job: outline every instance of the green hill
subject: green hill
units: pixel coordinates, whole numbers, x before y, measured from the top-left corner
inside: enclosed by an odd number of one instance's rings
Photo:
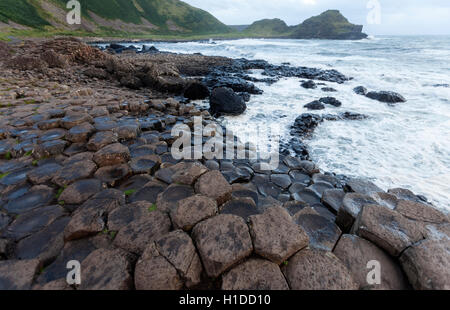
[[[68,25],[66,21],[67,10],[66,5],[69,0],[0,0],[0,39],[6,39],[8,35],[23,36],[40,36],[69,35],[110,37],[169,39],[202,39],[210,37],[229,38],[255,37],[259,38],[279,37],[301,39],[361,39],[367,37],[362,31],[362,26],[351,24],[338,10],[329,10],[318,16],[309,18],[299,25],[290,27],[283,21],[279,19],[266,19],[255,22],[249,26],[238,26],[230,27],[225,25],[206,11],[193,7],[186,3],[178,0],[80,0],[82,12],[82,25]]]
[[[12,21],[18,24],[27,26],[32,27],[40,27],[50,25],[38,12],[35,6],[31,4],[31,2],[23,0],[0,0],[0,22],[5,23]]]
[[[285,36],[289,33],[290,29],[285,22],[280,19],[266,19],[255,22],[244,30],[243,33],[248,34],[255,36],[270,37]]]
[[[184,2],[177,0],[80,0],[82,11],[82,26],[71,26],[67,24],[65,18],[68,11],[65,7],[68,0],[0,0],[0,22],[9,25],[17,30],[18,25],[25,26],[34,30],[45,30],[51,33],[58,32],[85,32],[94,35],[143,35],[148,34],[186,36],[216,34],[225,34],[233,31],[206,11],[191,6]]]
[[[240,31],[241,34],[250,37],[264,37],[268,38],[273,37],[301,39],[350,39],[350,40],[367,38],[366,34],[362,33],[363,26],[351,24],[338,10],[329,10],[317,16],[313,17],[306,20],[302,23],[296,26],[289,26],[283,21],[279,19],[266,19],[258,21]]]
[[[291,37],[299,39],[312,39],[316,38],[325,39],[347,39],[353,40],[362,39],[368,36],[362,32],[363,26],[351,24],[338,10],[329,10],[317,16],[313,17],[306,20],[301,24],[295,27],[292,32]]]

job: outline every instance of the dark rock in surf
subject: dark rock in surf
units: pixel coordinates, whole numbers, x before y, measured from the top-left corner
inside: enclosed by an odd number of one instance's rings
[[[371,99],[386,103],[397,103],[406,102],[406,99],[401,95],[397,93],[388,91],[381,91],[379,92],[370,92],[366,94],[366,98],[367,97]]]
[[[365,87],[361,86],[359,86],[353,89],[353,90],[356,94],[365,96],[366,95],[368,91]]]
[[[321,90],[325,92],[337,92],[337,90],[333,88],[329,87],[323,87]]]
[[[339,114],[339,117],[344,120],[363,120],[369,118],[366,115],[352,112],[344,112]]]
[[[213,70],[215,71],[205,78],[204,81],[208,87],[213,88],[211,89],[218,88],[229,88],[236,92],[241,93],[247,93],[255,95],[259,95],[264,92],[253,84],[248,82],[242,78],[223,72],[219,70]]]
[[[314,81],[310,80],[308,81],[306,81],[301,84],[302,87],[308,89],[316,89],[317,87],[316,83]]]
[[[232,89],[222,87],[214,89],[210,97],[210,110],[213,115],[219,115],[223,114],[234,115],[239,115],[243,113],[247,108],[245,103],[242,97],[236,94]]]
[[[325,105],[319,101],[316,100],[316,101],[311,102],[303,106],[309,110],[321,110],[325,109]]]
[[[184,97],[185,97],[191,100],[202,100],[207,98],[210,96],[210,92],[208,88],[205,84],[202,83],[197,81],[193,81],[188,85],[184,92]]]
[[[241,96],[244,101],[245,102],[249,102],[251,98],[251,95],[248,93],[245,92],[243,93],[238,94]]]
[[[115,43],[111,43],[109,46],[109,48],[115,50],[116,52],[120,50],[120,51],[126,48],[125,47],[125,46]]]
[[[319,101],[324,104],[331,105],[337,107],[341,107],[342,105],[342,103],[340,101],[333,97],[323,97],[325,98],[321,98]]]
[[[142,49],[141,53],[158,53],[159,51],[156,47],[152,46],[150,46],[144,45]]]
[[[291,129],[291,133],[293,136],[297,136],[301,137],[306,136],[312,133],[315,129],[323,120],[321,116],[313,114],[307,113],[301,115],[296,119],[294,124]]]

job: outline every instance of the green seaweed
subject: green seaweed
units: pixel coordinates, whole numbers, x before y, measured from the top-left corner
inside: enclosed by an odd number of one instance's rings
[[[148,211],[151,212],[157,211],[157,205],[156,204],[152,204],[152,206],[148,208]]]
[[[133,189],[128,190],[124,191],[125,196],[129,197],[130,196],[137,192],[137,190]]]

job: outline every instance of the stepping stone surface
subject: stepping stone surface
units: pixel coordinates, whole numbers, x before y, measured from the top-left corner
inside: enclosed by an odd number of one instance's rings
[[[365,205],[376,204],[375,200],[369,196],[363,194],[355,193],[349,193],[344,196],[343,203],[342,207],[338,211],[337,218],[336,222],[341,229],[346,232],[350,231],[356,219]]]
[[[235,199],[228,202],[221,206],[220,211],[221,214],[231,214],[236,215],[242,217],[246,221],[248,221],[249,217],[253,215],[259,214],[260,212],[252,198],[238,198],[240,199]]]
[[[222,289],[225,290],[289,290],[289,287],[278,265],[266,260],[260,259],[251,259],[246,262],[234,268],[223,276],[222,283]]]
[[[61,187],[67,186],[79,180],[83,179],[87,179],[94,175],[97,168],[96,164],[90,160],[82,160],[71,163],[66,163],[63,168],[58,171],[55,175],[52,180],[53,182]]]
[[[50,163],[40,166],[33,170],[28,173],[28,178],[32,183],[37,184],[42,184],[47,182],[51,180],[54,176],[62,167],[61,165],[54,163]]]
[[[304,230],[309,237],[310,247],[326,251],[332,251],[335,245],[341,236],[342,232],[336,224],[323,217],[319,215],[309,214],[305,214],[296,217],[295,219],[297,224]]]
[[[220,205],[231,199],[232,188],[230,184],[226,180],[222,174],[218,171],[211,171],[202,175],[198,180],[195,185],[195,189],[196,193],[209,197],[216,200],[219,206]]]
[[[177,208],[178,202],[186,198],[193,196],[195,193],[191,186],[172,184],[157,196],[156,204],[161,211],[165,212],[169,212]]]
[[[397,212],[385,207],[377,205],[366,205],[363,209],[356,222],[354,228],[357,235],[370,241],[386,251],[392,256],[397,257],[407,248],[424,238],[424,237],[421,227],[416,222],[409,220]]]
[[[191,287],[197,285],[201,282],[202,265],[192,240],[189,235],[180,230],[176,230],[168,234],[156,241],[156,247],[159,253],[171,263],[186,282],[186,287]]]
[[[165,258],[159,254],[154,244],[150,244],[146,249],[142,256],[137,263],[135,269],[135,288],[138,290],[180,290],[183,286],[183,282],[174,266]]]
[[[447,235],[447,239],[443,242],[434,240],[426,240],[407,249],[405,251],[400,258],[401,265],[414,289],[419,290],[450,290],[450,270],[448,267],[450,264],[450,242]]]
[[[93,196],[98,193],[103,189],[101,181],[96,179],[87,179],[85,180],[81,180],[74,183],[67,187],[62,193],[59,198],[59,201],[63,201],[67,204],[81,204]]]
[[[172,220],[173,224],[175,228],[183,229],[185,231],[189,231],[198,223],[204,220],[214,216],[218,213],[218,210],[216,201],[210,198],[201,195],[197,195],[182,200],[178,202],[178,206],[171,212],[170,216]]]
[[[141,254],[150,243],[160,238],[170,231],[172,225],[169,216],[165,213],[155,210],[157,211],[148,210],[147,214],[125,226],[118,232],[114,241],[114,245],[129,252],[137,254]]]
[[[39,185],[32,187],[30,191],[14,200],[9,201],[4,207],[7,212],[13,214],[21,214],[31,210],[51,204],[55,199],[55,191],[51,188],[44,186]]]
[[[234,264],[252,253],[253,247],[248,228],[245,222],[242,218],[232,215],[220,215],[204,221],[198,224],[194,227],[192,235],[195,242],[207,274],[211,277],[217,277]]]
[[[409,290],[409,285],[402,270],[396,261],[382,250],[370,242],[354,235],[343,235],[339,241],[333,253],[342,261],[352,274],[354,279],[358,284],[360,289],[391,290]],[[379,262],[381,266],[381,283],[378,285],[371,285],[367,283],[367,272],[368,274],[367,264],[374,260]]]
[[[81,290],[130,290],[133,286],[133,282],[131,274],[131,265],[126,253],[120,250],[114,250],[100,249],[93,252],[81,263],[81,267],[84,271],[82,281],[80,287]]]
[[[287,265],[283,270],[289,284],[292,290],[357,290],[358,287],[349,271],[341,261],[333,253],[317,250],[304,249],[296,254],[289,260]]]
[[[57,219],[65,215],[65,211],[62,207],[58,206],[49,206],[36,209],[23,214],[12,223],[8,228],[3,235],[5,237],[16,240],[19,240],[33,234],[38,232]]]
[[[9,260],[7,261],[0,261],[0,290],[27,290],[31,289],[32,282],[36,272],[38,271],[39,265],[39,260]]]
[[[250,230],[256,254],[266,258],[279,265],[285,261],[295,253],[308,245],[309,239],[306,233],[299,226],[295,224],[292,218],[286,210],[281,207],[274,207],[268,209],[263,215],[255,215],[250,217]]]
[[[110,144],[110,145],[106,146],[94,154],[93,161],[100,167],[110,166],[122,164],[127,162],[130,158],[130,153],[128,148],[122,144],[118,143]]]

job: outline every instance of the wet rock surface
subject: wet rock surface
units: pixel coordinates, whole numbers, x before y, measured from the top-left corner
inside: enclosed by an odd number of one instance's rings
[[[37,272],[39,265],[39,261],[35,260],[11,260],[7,261],[0,261],[0,290],[27,290],[31,289],[32,282],[36,272]]]
[[[357,290],[358,286],[347,268],[334,254],[325,251],[305,249],[299,252],[290,259],[286,267],[284,267],[284,273],[292,290]]]
[[[224,275],[222,281],[222,289],[225,290],[288,290],[289,288],[279,266],[266,260],[258,259],[251,259],[246,262],[236,267]]]
[[[161,255],[174,266],[180,276],[185,282],[186,287],[192,287],[198,285],[201,281],[202,266],[194,244],[190,236],[183,232],[178,230],[168,234],[156,241],[156,248]]]
[[[390,290],[408,290],[410,287],[408,282],[402,270],[397,262],[385,252],[370,242],[354,235],[343,235],[333,252],[344,264],[352,274],[354,279],[358,284],[361,289]],[[381,272],[381,279],[380,284],[368,284],[367,279],[367,265],[374,261],[379,262],[382,267]]]
[[[179,290],[183,288],[183,282],[174,266],[158,252],[155,244],[151,244],[147,248],[136,265],[135,274],[135,286],[137,290]]]
[[[131,265],[126,253],[119,250],[114,250],[100,249],[91,253],[81,264],[82,267],[85,271],[85,276],[80,287],[83,290],[128,290],[132,288]]]
[[[239,217],[231,215],[220,215],[197,224],[194,228],[193,233],[194,239],[205,269],[209,277],[217,277],[231,266],[250,255],[252,253],[253,247],[248,228],[244,220]]]
[[[358,236],[365,238],[377,245],[396,258],[406,249],[424,238],[420,225],[406,218],[400,214],[386,207],[378,205],[366,205],[363,208],[355,224],[354,230],[355,230]]]
[[[401,264],[410,282],[415,289],[420,290],[447,290],[450,288],[449,273],[449,269],[445,266],[448,266],[450,257],[450,243],[448,238],[443,243],[435,240],[426,240],[415,245],[405,250],[400,259]]]
[[[356,219],[360,213],[363,207],[366,205],[376,204],[375,200],[369,196],[361,194],[355,193],[349,193],[344,196],[342,206],[338,211],[337,217],[336,221],[340,228],[345,232],[349,231],[352,227]]]
[[[302,228],[298,227],[293,221],[291,217],[286,210],[280,207],[276,207],[268,209],[263,215],[250,216],[250,231],[253,241],[255,252],[261,256],[266,258],[279,265],[288,259],[292,255],[308,245],[309,239],[307,235]]]
[[[195,189],[197,193],[201,194],[216,200],[219,206],[231,199],[232,188],[230,184],[226,180],[222,174],[218,171],[211,171],[206,173],[199,178],[195,185]]]
[[[296,223],[305,231],[309,238],[310,247],[326,251],[332,251],[334,248],[342,233],[342,232],[336,224],[330,221],[326,218],[317,214],[298,214],[295,218]]]
[[[216,201],[210,198],[200,195],[196,195],[182,200],[178,202],[177,207],[170,214],[174,227],[182,229],[186,231],[190,231],[196,224],[204,220],[214,216],[218,213],[218,210]]]
[[[147,245],[162,235],[170,232],[171,227],[171,223],[168,215],[159,211],[152,211],[153,207],[149,207],[145,215],[130,223],[121,229],[119,231],[113,243],[118,247],[132,253],[141,254],[145,249]]]
[[[386,193],[368,181],[351,179],[322,172],[310,159],[305,141],[322,122],[366,119],[366,115],[343,111],[325,115],[301,114],[292,128],[293,140],[281,148],[280,165],[273,171],[263,170],[260,162],[253,160],[212,160],[202,157],[195,160],[180,160],[172,157],[171,148],[175,141],[170,132],[177,123],[192,128],[194,116],[203,116],[203,125],[218,124],[210,113],[189,100],[206,100],[218,89],[228,88],[226,96],[218,96],[222,103],[237,103],[231,111],[245,112],[245,102],[263,91],[252,83],[273,84],[283,77],[295,77],[317,87],[320,81],[343,84],[349,79],[336,71],[284,65],[277,66],[261,61],[154,52],[110,55],[75,40],[62,39],[11,45],[17,56],[40,57],[44,50],[51,65],[42,67],[37,63],[26,68],[10,67],[0,62],[0,289],[185,289],[210,288],[235,289],[389,289],[393,288],[448,289],[448,215],[436,209],[422,197],[404,189],[393,189]],[[381,287],[365,287],[361,267],[372,255],[388,266]],[[68,286],[65,281],[68,260],[79,260],[86,270],[81,286]],[[318,100],[327,109],[339,109],[341,103],[331,96]],[[251,78],[249,70],[260,69],[265,78]],[[340,236],[342,231],[351,235]]]

